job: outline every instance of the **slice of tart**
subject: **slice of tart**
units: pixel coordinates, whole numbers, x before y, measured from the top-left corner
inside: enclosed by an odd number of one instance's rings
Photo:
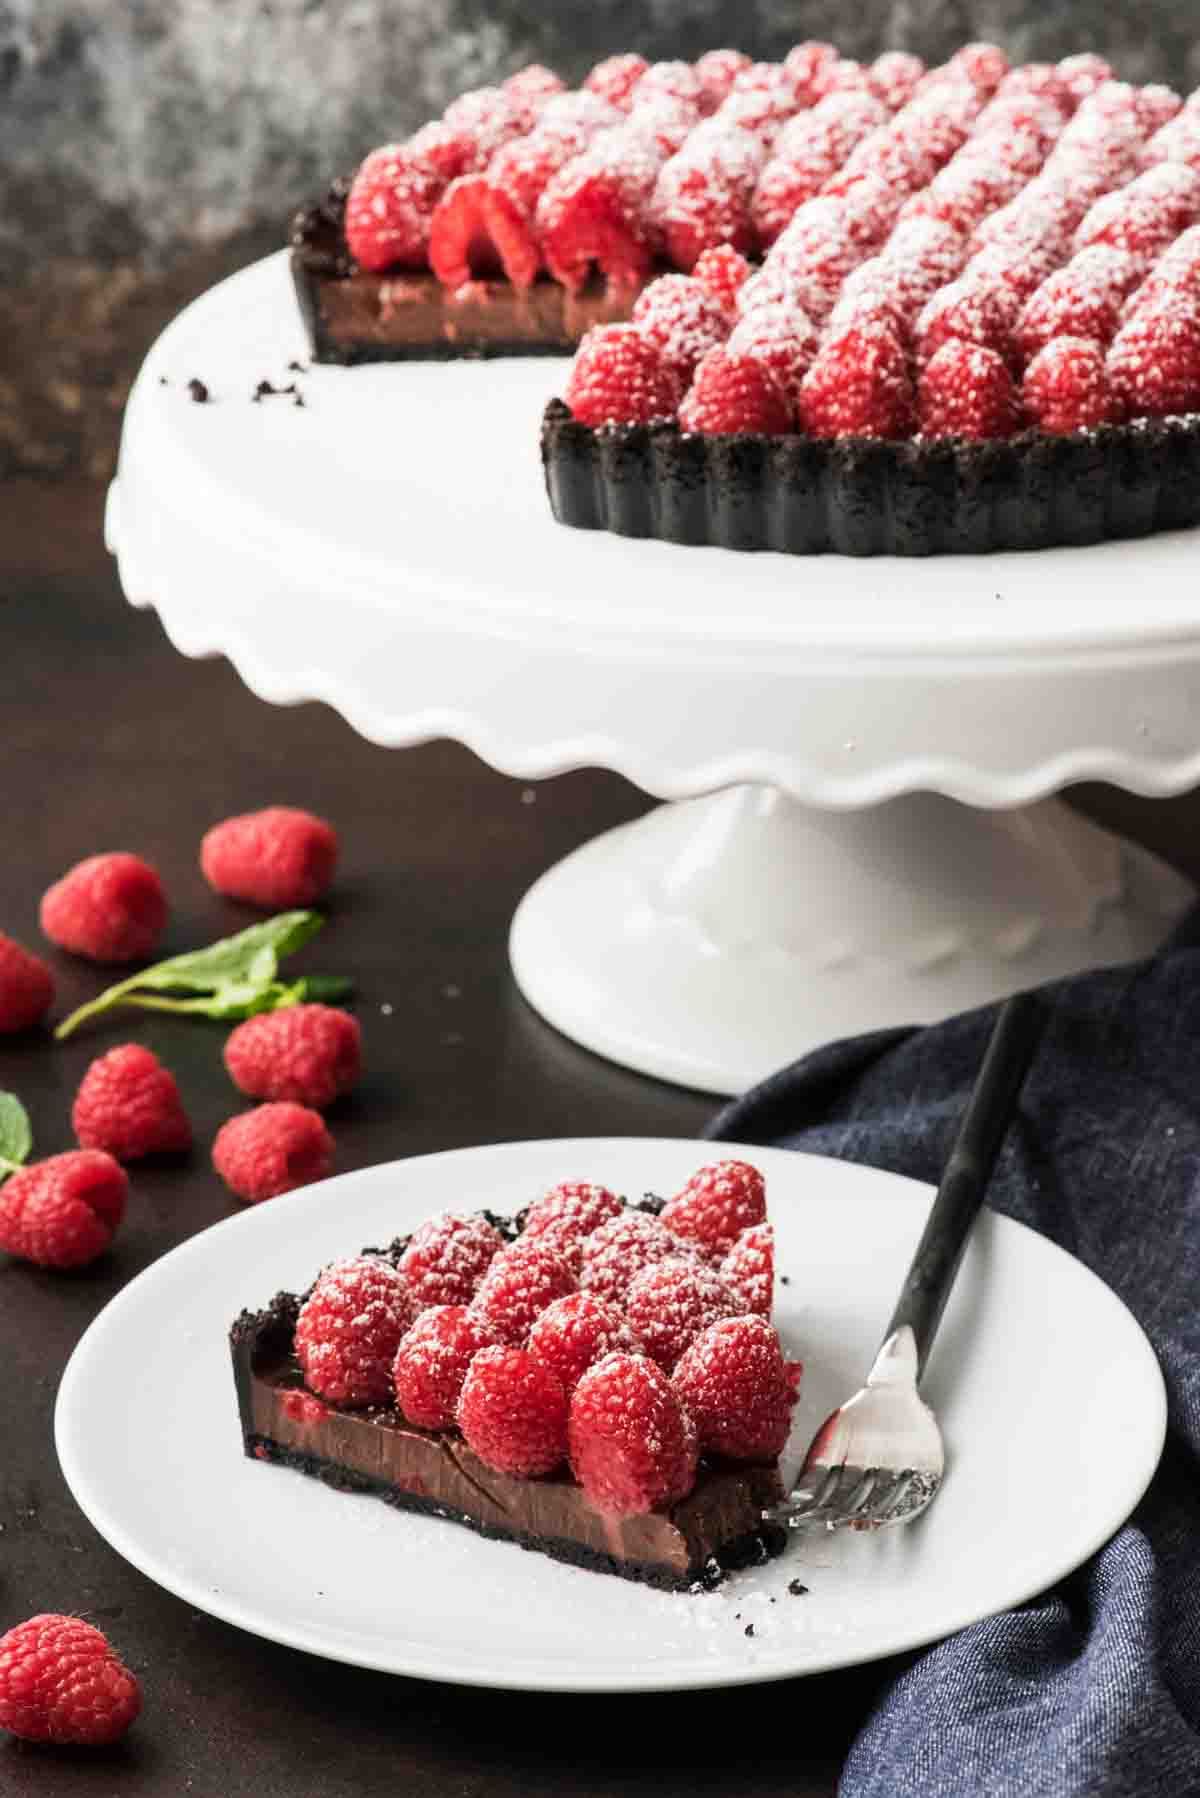
[[[778,1470],[800,1379],[769,1320],[773,1285],[773,1247],[760,1174],[743,1162],[723,1162],[701,1170],[674,1199],[629,1206],[599,1185],[568,1181],[539,1198],[514,1222],[484,1212],[431,1218],[412,1235],[325,1268],[307,1294],[280,1293],[263,1311],[241,1313],[230,1334],[244,1452],[320,1479],[336,1489],[375,1495],[400,1509],[434,1515],[568,1562],[672,1590],[713,1583],[724,1571],[778,1554],[787,1537],[766,1515],[784,1495]]]

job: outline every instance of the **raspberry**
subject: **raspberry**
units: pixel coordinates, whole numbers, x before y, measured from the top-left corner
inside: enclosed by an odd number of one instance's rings
[[[820,316],[827,316],[847,276],[863,258],[850,232],[851,215],[845,199],[821,195],[799,209],[777,241],[767,266],[792,272],[826,290],[827,295],[819,309]]]
[[[1090,208],[1075,234],[1075,248],[1079,250],[1101,243],[1154,258],[1200,213],[1200,173],[1179,164],[1165,163],[1152,168],[1124,187],[1101,198]]]
[[[447,1213],[425,1220],[414,1232],[398,1263],[413,1292],[424,1306],[466,1305],[474,1296],[495,1255],[504,1247],[504,1237],[480,1214],[459,1215]]]
[[[473,1309],[486,1320],[499,1340],[512,1346],[524,1345],[535,1318],[554,1300],[576,1289],[576,1281],[567,1262],[558,1255],[534,1242],[518,1241],[497,1253],[491,1261],[473,1299]]]
[[[748,433],[779,435],[792,430],[792,416],[785,394],[765,365],[754,357],[717,347],[703,357],[678,412],[682,430],[707,433]]]
[[[528,65],[506,78],[503,84],[504,91],[519,104],[528,106],[536,113],[540,114],[541,107],[545,102],[566,91],[566,85],[560,76],[541,64],[534,63]]]
[[[307,811],[283,806],[276,806],[232,817],[210,828],[201,841],[201,868],[209,884],[223,895],[272,909],[308,906],[325,894],[333,879],[339,852],[338,838],[331,824]]]
[[[443,125],[468,136],[475,146],[474,168],[482,169],[503,145],[529,128],[530,121],[527,107],[516,97],[499,87],[485,86],[462,94],[443,113]]]
[[[876,256],[859,265],[847,279],[827,325],[829,340],[837,339],[849,328],[865,327],[873,333],[885,328],[902,344],[907,341],[906,306],[901,272],[882,257]]]
[[[323,1270],[301,1306],[294,1333],[294,1350],[309,1389],[333,1403],[354,1406],[386,1403],[392,1395],[392,1371],[401,1340],[416,1320],[419,1306],[403,1275],[387,1261],[369,1255],[335,1262]]]
[[[739,1302],[740,1309],[769,1318],[772,1310],[774,1293],[774,1237],[770,1223],[761,1223],[743,1231],[720,1264],[720,1276]]]
[[[894,113],[899,111],[912,97],[918,83],[926,72],[925,65],[919,57],[903,52],[889,52],[881,55],[870,65],[869,74],[871,91]]]
[[[647,60],[638,53],[611,56],[594,66],[586,78],[583,86],[625,112],[629,110],[632,94],[649,67]]]
[[[1032,423],[1046,433],[1066,434],[1116,421],[1117,412],[1108,384],[1103,347],[1097,342],[1071,336],[1058,336],[1043,347],[1033,358],[1025,373],[1022,388],[1023,406]]]
[[[1086,99],[1100,87],[1113,78],[1112,66],[1098,55],[1091,53],[1080,53],[1061,60],[1057,66],[1057,72],[1071,98],[1077,105]]]
[[[720,303],[729,318],[736,314],[737,294],[751,273],[751,265],[741,254],[726,244],[703,251],[692,272],[692,278],[698,282]]]
[[[799,412],[803,428],[814,437],[847,437],[896,438],[908,436],[913,426],[913,393],[907,362],[896,333],[887,325],[865,323],[848,327],[826,341],[802,382]]]
[[[563,1460],[567,1445],[568,1398],[557,1375],[525,1349],[496,1345],[482,1348],[471,1361],[462,1387],[456,1418],[468,1446],[490,1467],[509,1476],[528,1478],[550,1473]]]
[[[784,124],[795,115],[797,108],[794,84],[778,64],[754,64],[737,76],[731,91],[721,105],[715,118],[722,127],[734,127],[755,140],[761,155],[772,146]]]
[[[11,938],[0,932],[0,1035],[27,1030],[40,1021],[51,1005],[55,995],[55,982],[51,971],[42,961]]]
[[[1135,102],[1139,124],[1146,135],[1151,136],[1168,124],[1179,114],[1183,103],[1179,94],[1165,85],[1149,84],[1138,88]]]
[[[669,1372],[693,1338],[713,1321],[736,1314],[740,1306],[718,1273],[699,1260],[673,1256],[643,1269],[632,1281],[626,1298],[626,1312],[647,1353]]]
[[[61,1154],[17,1171],[0,1189],[0,1250],[46,1268],[69,1269],[89,1264],[107,1249],[123,1216],[129,1184],[122,1167],[109,1155],[96,1149]]]
[[[751,66],[750,58],[743,53],[732,49],[716,49],[703,54],[695,63],[695,71],[702,87],[704,111],[714,113],[731,91],[736,77]]]
[[[409,139],[403,149],[406,155],[428,166],[438,178],[438,182],[430,184],[430,211],[442,186],[471,169],[476,158],[476,145],[466,133],[454,130],[439,119],[425,125]],[[427,237],[428,217],[422,227],[423,236]]]
[[[784,60],[783,66],[797,93],[799,105],[811,104],[817,98],[816,85],[821,82],[828,68],[839,60],[839,53],[833,45],[822,41],[808,40],[793,47]]]
[[[965,276],[939,289],[922,310],[915,327],[919,360],[927,363],[944,342],[954,339],[988,348],[1003,356],[1008,355],[1009,345],[1006,310],[994,291],[976,278]]]
[[[754,247],[754,232],[750,217],[750,203],[763,158],[759,143],[745,131],[720,127],[719,120],[692,135],[682,150],[665,163],[658,177],[651,203],[652,217],[663,234],[669,259],[678,269],[691,270],[705,250],[728,244],[742,253]]]
[[[887,236],[895,222],[903,197],[880,176],[869,170],[852,176],[838,176],[823,189],[824,197],[839,199],[842,204],[842,228],[856,250],[863,254],[872,253]]]
[[[631,102],[634,111],[663,99],[680,102],[696,111],[698,117],[703,102],[704,92],[700,77],[692,64],[680,60],[656,62],[648,67],[632,91]]]
[[[44,1743],[95,1746],[112,1744],[122,1737],[140,1713],[142,1697],[138,1679],[118,1658],[104,1634],[78,1617],[40,1613],[0,1636],[0,1726],[22,1740]]]
[[[103,1150],[121,1163],[151,1154],[187,1151],[192,1145],[192,1132],[174,1077],[148,1048],[130,1042],[112,1049],[91,1064],[79,1088],[72,1111],[72,1126],[82,1149]]]
[[[1124,323],[1110,348],[1107,361],[1107,376],[1116,401],[1130,417],[1163,416],[1189,413],[1200,409],[1200,313],[1194,311],[1168,315],[1146,310]]]
[[[988,93],[995,91],[1010,73],[1009,58],[999,46],[985,42],[972,42],[960,48],[950,59],[951,68],[961,69],[976,88]]]
[[[573,361],[563,397],[576,418],[588,426],[646,422],[675,415],[682,392],[681,382],[655,345],[634,325],[595,326],[585,334]]]
[[[944,220],[920,217],[898,223],[888,240],[883,253],[891,263],[902,265],[909,291],[922,294],[922,304],[936,292],[939,287],[955,278],[962,268],[966,257],[966,243],[961,233]]]
[[[1074,110],[1074,102],[1065,82],[1054,65],[1046,63],[1027,63],[1011,69],[1004,75],[997,90],[998,97],[1032,96],[1051,100],[1065,115]]]
[[[44,934],[59,947],[101,963],[123,963],[148,958],[162,934],[169,910],[163,885],[155,869],[133,854],[117,852],[95,855],[75,865],[43,895],[39,918]]]
[[[939,348],[922,371],[918,392],[919,427],[923,436],[995,439],[1013,435],[1019,424],[1019,404],[1011,375],[1003,358],[992,349],[951,339]]]
[[[781,1454],[788,1436],[795,1393],[775,1330],[763,1317],[744,1316],[718,1321],[703,1331],[686,1349],[672,1376],[673,1386],[696,1423],[702,1449],[736,1460],[770,1460]]]
[[[696,1246],[709,1256],[724,1256],[744,1229],[766,1220],[765,1182],[759,1170],[740,1160],[726,1160],[705,1166],[692,1176],[678,1195],[669,1200],[661,1215],[662,1224],[675,1238]]]
[[[461,176],[451,183],[439,200],[431,219],[428,256],[430,267],[443,285],[454,291],[476,278],[495,276],[500,272],[501,264],[488,228],[487,205],[489,190],[487,178],[481,172]]]
[[[537,205],[536,224],[547,266],[555,279],[574,293],[584,285],[594,263],[614,285],[641,285],[653,264],[654,246],[649,207],[659,171],[669,153],[650,134],[630,124],[617,131],[602,132],[580,155],[567,162],[548,183]]]
[[[392,267],[413,269],[425,267],[431,214],[446,180],[432,163],[406,145],[390,144],[372,151],[360,166],[352,183],[345,207],[344,231],[348,250],[362,269],[375,273]]]
[[[631,1281],[644,1266],[678,1253],[678,1243],[658,1219],[641,1212],[628,1211],[589,1234],[584,1243],[580,1287],[619,1307],[623,1305]]]
[[[1122,252],[1098,244],[1081,253],[1063,268],[1052,273],[1027,301],[1017,321],[1015,337],[1022,356],[1028,361],[1055,338],[1066,337],[1091,340],[1098,344],[1108,344],[1118,329],[1130,269],[1138,265]]]
[[[690,381],[697,364],[708,351],[723,343],[728,333],[728,318],[723,308],[698,281],[681,274],[663,276],[650,284],[639,297],[633,309],[632,321],[658,351],[662,359],[677,376],[682,386]]]
[[[212,1158],[215,1171],[236,1196],[249,1202],[260,1202],[325,1178],[333,1167],[334,1141],[318,1112],[290,1101],[269,1103],[232,1118],[221,1127],[213,1143]]]
[[[577,1277],[582,1267],[582,1245],[586,1236],[624,1210],[621,1200],[604,1187],[586,1182],[563,1182],[534,1202],[527,1214],[522,1235],[522,1241],[535,1241],[563,1259]]]
[[[599,1512],[617,1516],[642,1514],[679,1501],[695,1484],[697,1457],[696,1433],[690,1419],[661,1369],[646,1356],[612,1353],[585,1372],[571,1399],[568,1432],[570,1464],[588,1502]]]
[[[966,278],[978,280],[989,286],[1004,308],[1005,315],[1014,324],[1023,305],[1053,270],[1054,262],[1051,256],[1027,245],[998,243],[990,245],[973,256],[963,272]]]
[[[580,1291],[555,1300],[535,1319],[528,1338],[528,1350],[558,1376],[569,1397],[587,1368],[611,1352],[641,1352],[642,1343],[630,1324],[616,1307],[588,1292]]]
[[[311,1002],[251,1017],[231,1032],[224,1049],[224,1064],[236,1087],[252,1098],[269,1100],[288,1100],[320,1110],[356,1085],[361,1071],[361,1032],[357,1020],[344,1010]]]
[[[818,334],[800,307],[780,302],[772,305],[755,308],[738,323],[728,341],[729,352],[751,357],[766,369],[785,395],[793,411],[798,407],[801,381],[817,350]]]
[[[470,1363],[479,1350],[496,1342],[486,1322],[462,1304],[435,1304],[422,1311],[400,1342],[392,1368],[396,1402],[407,1421],[423,1429],[442,1430],[454,1426],[461,1391]]]

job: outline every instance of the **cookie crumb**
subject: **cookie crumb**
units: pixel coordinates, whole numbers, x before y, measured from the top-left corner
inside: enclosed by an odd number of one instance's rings
[[[187,389],[192,400],[196,403],[207,403],[211,398],[210,389],[200,378],[192,377],[187,384]]]
[[[799,1581],[799,1579],[792,1579],[789,1583],[787,1588],[790,1595],[797,1596],[807,1595],[810,1589]]]
[[[754,1623],[750,1623],[745,1626],[744,1633],[745,1637],[750,1638],[755,1637],[756,1632]]]

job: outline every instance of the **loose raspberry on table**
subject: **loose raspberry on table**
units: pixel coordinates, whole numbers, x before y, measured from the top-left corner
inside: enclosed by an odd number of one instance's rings
[[[528,1350],[556,1373],[568,1394],[572,1393],[586,1369],[611,1352],[641,1353],[643,1344],[630,1323],[618,1308],[590,1292],[580,1291],[555,1299],[535,1320],[528,1337]]]
[[[373,1256],[358,1256],[335,1262],[322,1271],[299,1311],[294,1336],[294,1350],[309,1389],[333,1403],[355,1406],[386,1403],[393,1394],[392,1372],[401,1340],[416,1320],[420,1307],[404,1276],[388,1262]]]
[[[582,1377],[571,1399],[568,1432],[570,1466],[591,1506],[603,1513],[618,1516],[642,1514],[671,1504],[686,1496],[696,1482],[697,1440],[694,1425],[662,1370],[646,1356],[612,1353],[593,1365]]]
[[[1061,335],[1040,348],[1026,369],[1022,385],[1022,406],[1032,425],[1050,434],[1067,434],[1117,421],[1118,410],[1109,386],[1103,346],[1093,340]]]
[[[719,1270],[722,1280],[738,1300],[740,1310],[769,1318],[773,1307],[775,1265],[773,1228],[765,1222],[744,1230],[720,1264]]]
[[[728,340],[727,348],[731,353],[748,356],[762,364],[783,392],[793,413],[797,410],[802,379],[818,349],[819,334],[799,306],[779,303],[754,308],[740,320]]]
[[[622,1201],[605,1187],[588,1182],[569,1181],[561,1183],[533,1202],[526,1215],[521,1240],[538,1242],[565,1260],[577,1278],[582,1268],[582,1244],[587,1235],[624,1211]]]
[[[671,1257],[643,1269],[632,1281],[626,1299],[626,1313],[643,1344],[645,1352],[669,1372],[688,1345],[700,1331],[719,1318],[735,1315],[741,1307],[718,1272],[695,1257]]]
[[[44,934],[59,947],[101,963],[123,963],[147,958],[160,939],[167,920],[168,906],[163,884],[154,868],[137,856],[119,851],[92,856],[75,865],[45,893],[41,902],[40,921]]]
[[[0,1250],[45,1268],[70,1269],[85,1266],[107,1250],[124,1214],[128,1190],[128,1177],[111,1155],[97,1150],[81,1150],[52,1157],[19,1170],[0,1188]]]
[[[828,339],[809,369],[801,386],[800,418],[805,431],[817,438],[863,437],[874,438],[903,438],[911,433],[915,403],[908,363],[896,332],[887,324],[865,322],[851,325]]]
[[[692,277],[720,304],[728,317],[736,316],[737,294],[751,273],[751,264],[738,252],[727,244],[704,250],[692,271]]]
[[[60,1745],[97,1746],[112,1744],[124,1735],[142,1709],[142,1692],[136,1676],[121,1661],[104,1634],[79,1617],[45,1613],[32,1617],[0,1636],[0,1726],[22,1740]]]
[[[580,1287],[619,1307],[623,1307],[630,1282],[643,1267],[678,1253],[679,1243],[657,1218],[641,1212],[627,1211],[589,1234],[584,1243]]]
[[[649,285],[638,298],[632,313],[632,321],[656,349],[683,386],[689,383],[698,363],[707,352],[724,342],[729,330],[729,320],[722,305],[711,296],[700,282],[683,274],[668,274],[660,277]]]
[[[354,177],[345,207],[344,232],[348,249],[359,266],[370,273],[392,268],[419,269],[426,265],[430,218],[447,177],[437,167],[438,151],[431,159],[403,144],[387,144],[368,154]],[[459,144],[471,141],[461,133],[451,132]]]
[[[586,333],[576,353],[564,392],[565,401],[576,419],[588,426],[647,423],[675,415],[683,392],[682,383],[656,345],[633,324],[595,326]]]
[[[441,283],[453,292],[474,280],[497,276],[501,271],[500,259],[489,230],[487,206],[490,194],[488,179],[484,173],[469,173],[453,181],[440,198],[431,219],[428,256],[430,267]]]
[[[722,48],[703,53],[694,66],[703,91],[704,110],[709,113],[715,112],[731,91],[736,77],[743,71],[751,67],[751,59],[743,53],[734,49]]]
[[[513,1477],[530,1478],[551,1473],[567,1453],[568,1398],[558,1376],[526,1349],[497,1345],[482,1348],[471,1361],[463,1384],[457,1410],[457,1422],[468,1445],[488,1466]]]
[[[361,1030],[355,1017],[340,1008],[310,1002],[251,1017],[234,1029],[225,1043],[224,1062],[232,1081],[244,1093],[257,1099],[293,1101],[320,1110],[354,1087],[361,1074]]]
[[[406,1420],[422,1429],[439,1430],[453,1427],[463,1384],[470,1364],[480,1349],[495,1344],[495,1337],[486,1321],[462,1304],[434,1304],[423,1310],[401,1340],[393,1366],[393,1382],[396,1401]]]
[[[491,1261],[472,1301],[473,1308],[488,1321],[499,1341],[512,1346],[523,1346],[536,1317],[555,1299],[575,1290],[577,1282],[567,1262],[548,1248],[520,1239],[497,1253]]]
[[[677,1195],[668,1201],[661,1215],[661,1223],[672,1236],[715,1258],[729,1252],[742,1231],[766,1219],[765,1181],[760,1171],[744,1161],[732,1159],[709,1164],[696,1172]]]
[[[1006,308],[992,288],[970,276],[963,276],[938,290],[922,310],[915,327],[918,359],[927,363],[943,344],[953,339],[985,347],[1006,358],[1011,349]]]
[[[785,394],[766,364],[752,356],[719,347],[710,351],[698,365],[691,385],[679,408],[679,423],[683,431],[709,433],[785,434],[793,428],[792,411]]]
[[[53,1002],[56,990],[53,974],[43,961],[7,935],[0,933],[0,1034],[18,1033],[30,1029],[42,1019]]]
[[[986,440],[1008,437],[1016,431],[1020,421],[1019,398],[1006,360],[994,350],[952,339],[941,345],[922,371],[918,389],[918,421],[921,434],[930,438],[951,437]]]
[[[636,53],[628,53],[607,58],[595,65],[583,82],[586,89],[599,95],[624,112],[628,112],[633,92],[650,66],[646,58]]]
[[[82,1148],[104,1151],[120,1162],[128,1162],[151,1154],[184,1152],[192,1146],[193,1133],[174,1077],[150,1050],[141,1045],[130,1043],[115,1047],[91,1063],[78,1090],[72,1110],[72,1127]]]
[[[308,906],[323,896],[332,883],[339,855],[338,835],[327,821],[305,810],[284,806],[275,806],[231,817],[210,828],[202,840],[200,856],[203,874],[212,888],[225,896],[270,908]]]
[[[467,1305],[474,1297],[493,1259],[505,1244],[500,1232],[482,1215],[445,1213],[426,1220],[415,1229],[400,1259],[400,1269],[423,1306]]]
[[[777,1333],[762,1316],[744,1316],[718,1321],[703,1331],[685,1351],[672,1377],[673,1386],[696,1423],[701,1448],[739,1461],[771,1460],[780,1454],[785,1446],[796,1396],[795,1383],[785,1363]]]
[[[1107,374],[1115,401],[1131,417],[1152,417],[1185,414],[1200,410],[1200,313],[1194,311],[1169,314],[1146,310],[1124,322],[1112,344],[1107,357]]]
[[[268,1103],[232,1118],[221,1127],[213,1143],[212,1158],[215,1171],[238,1198],[254,1203],[281,1195],[327,1177],[333,1166],[334,1141],[318,1112],[290,1101]]]

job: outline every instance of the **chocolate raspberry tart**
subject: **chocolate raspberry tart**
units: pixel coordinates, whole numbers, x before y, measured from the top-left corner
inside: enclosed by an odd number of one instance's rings
[[[729,1571],[781,1553],[787,1534],[765,1515],[784,1495],[777,1466],[796,1396],[799,1367],[785,1362],[768,1316],[773,1285],[773,1253],[760,1175],[742,1162],[703,1168],[673,1200],[629,1207],[602,1188],[572,1181],[554,1189],[513,1222],[484,1213],[432,1218],[412,1236],[326,1268],[306,1294],[281,1293],[261,1312],[243,1312],[231,1329],[231,1351],[245,1453],[322,1480],[338,1490],[378,1496],[399,1509],[436,1516],[579,1566],[674,1590],[710,1586]]]

